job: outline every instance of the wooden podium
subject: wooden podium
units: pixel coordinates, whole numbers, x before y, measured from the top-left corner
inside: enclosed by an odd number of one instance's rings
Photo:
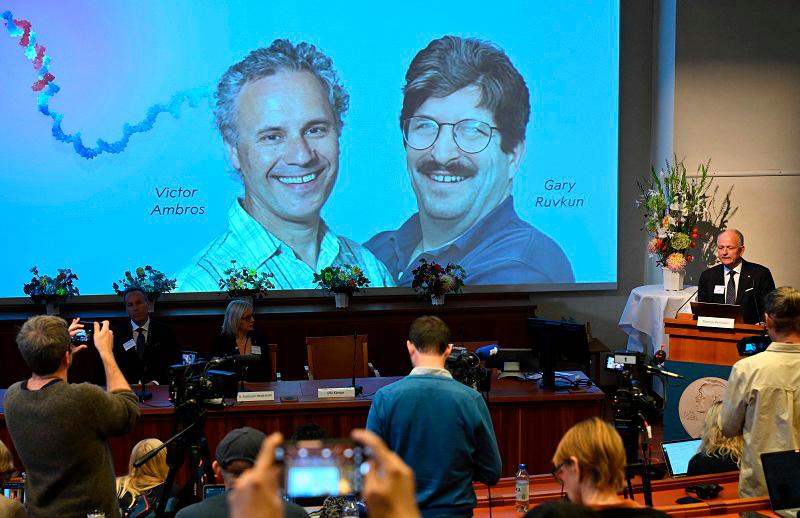
[[[707,409],[713,401],[721,397],[732,366],[740,359],[736,345],[741,338],[762,334],[763,326],[736,323],[733,329],[698,327],[696,319],[690,314],[680,314],[676,319],[664,319],[664,333],[669,336],[669,355],[666,366],[669,371],[682,375],[684,379],[673,379],[667,382],[665,389],[666,398],[664,413],[663,440],[677,440],[700,436]]]
[[[664,319],[665,327],[665,334],[669,335],[669,359],[673,361],[731,366],[742,358],[738,353],[736,346],[737,342],[745,337],[757,335],[763,332],[765,326],[736,323],[733,329],[698,327],[696,319],[689,313],[680,315],[674,319]]]

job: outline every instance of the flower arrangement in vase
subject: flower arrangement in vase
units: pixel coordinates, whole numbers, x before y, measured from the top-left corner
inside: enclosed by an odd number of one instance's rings
[[[460,265],[449,263],[445,266],[435,262],[429,262],[424,258],[420,260],[420,265],[412,271],[413,278],[412,283],[412,288],[419,294],[426,297],[430,297],[433,305],[443,305],[445,295],[460,293],[464,285],[465,271]]]
[[[162,294],[170,292],[177,288],[176,280],[167,278],[165,274],[149,265],[142,267],[138,267],[132,271],[125,271],[123,277],[112,284],[115,293],[122,295],[127,289],[134,288],[140,288],[146,295],[148,300],[151,304],[155,303]]]
[[[270,279],[275,276],[270,272],[259,272],[254,268],[238,265],[236,260],[231,260],[231,265],[223,271],[224,278],[217,280],[221,291],[225,291],[229,299],[242,298],[249,298],[247,299],[261,298],[267,295],[268,290],[276,288]]]
[[[657,265],[662,266],[664,277],[664,287],[668,290],[683,290],[683,278],[687,264],[693,260],[692,250],[696,248],[703,237],[698,228],[708,216],[710,197],[707,192],[712,182],[708,175],[709,163],[699,164],[696,177],[688,178],[684,163],[675,157],[672,164],[666,160],[666,169],[657,171],[651,166],[651,174],[647,181],[638,184],[642,193],[637,204],[645,209],[645,230],[653,237],[648,241],[647,250],[651,257],[655,256]]]
[[[319,288],[324,289],[334,294],[337,308],[344,308],[348,306],[349,297],[354,293],[369,286],[370,281],[364,274],[363,270],[358,266],[346,264],[325,267],[319,272],[314,274],[313,281]]]
[[[29,270],[34,275],[29,283],[24,284],[23,289],[24,293],[30,296],[34,302],[38,304],[45,303],[47,314],[58,314],[58,305],[72,297],[79,295],[79,291],[75,283],[80,278],[68,268],[58,269],[56,276],[44,275],[40,274],[36,265]]]

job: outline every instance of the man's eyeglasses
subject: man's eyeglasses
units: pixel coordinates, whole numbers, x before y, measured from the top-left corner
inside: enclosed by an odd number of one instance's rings
[[[485,122],[471,119],[467,119],[454,123],[440,123],[432,119],[424,117],[410,117],[402,122],[403,137],[407,145],[416,150],[424,150],[429,148],[436,142],[442,126],[453,126],[452,135],[455,143],[463,152],[472,154],[481,152],[487,147],[492,137],[492,132],[500,129]]]

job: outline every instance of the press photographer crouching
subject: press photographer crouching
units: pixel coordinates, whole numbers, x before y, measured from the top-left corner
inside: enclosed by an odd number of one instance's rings
[[[189,506],[177,512],[176,518],[224,518],[229,516],[228,491],[232,490],[238,478],[253,468],[266,435],[262,432],[250,427],[243,427],[231,431],[219,443],[212,466],[216,479],[225,485],[225,493],[211,496],[200,502]],[[287,518],[301,518],[309,516],[304,509],[294,504],[281,502],[277,509],[283,509],[282,513],[251,515],[255,516],[283,516]],[[277,485],[274,493],[277,497]],[[262,507],[260,511],[266,510]]]

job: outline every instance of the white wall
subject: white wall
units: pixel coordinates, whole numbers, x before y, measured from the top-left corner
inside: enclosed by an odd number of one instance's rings
[[[679,156],[685,156],[688,168],[710,159],[721,194],[732,187],[731,199],[737,211],[730,219],[729,226],[740,229],[746,236],[746,259],[770,266],[777,285],[800,286],[800,269],[797,265],[800,249],[798,219],[795,209],[800,199],[800,48],[800,2],[790,0],[738,1],[679,1],[677,5],[674,149]]]

